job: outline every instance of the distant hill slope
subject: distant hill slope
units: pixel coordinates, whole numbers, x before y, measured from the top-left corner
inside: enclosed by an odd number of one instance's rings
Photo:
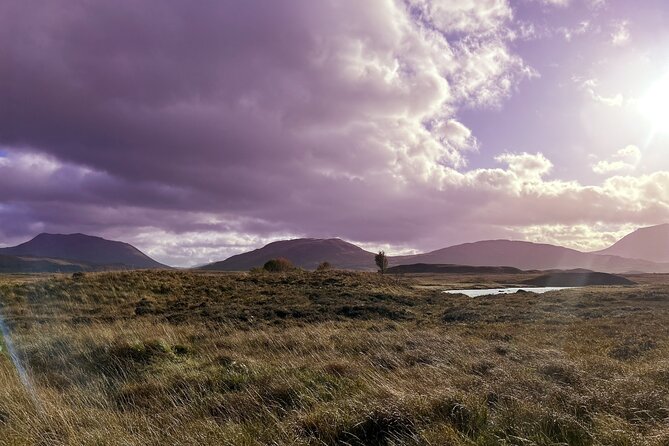
[[[103,266],[108,265],[117,269],[122,267],[143,269],[144,268],[165,268],[166,266],[152,259],[133,246],[124,242],[112,241],[98,237],[81,234],[50,234],[42,233],[29,241],[14,247],[0,248],[0,255],[57,259],[88,263],[98,269]]]
[[[613,255],[630,258],[646,260],[656,262],[669,262],[669,223],[660,225],[649,227],[639,229],[624,237],[609,248],[596,252],[595,254]]]
[[[523,284],[544,287],[566,287],[596,285],[634,285],[634,282],[624,277],[616,275],[598,272],[557,272],[544,275],[524,281]]]
[[[571,249],[547,244],[541,244],[522,241],[498,240],[489,240],[458,245],[422,254],[403,256],[389,257],[390,268],[402,265],[408,266],[400,270],[391,269],[391,272],[408,272],[408,269],[417,268],[424,272],[431,272],[436,268],[453,268],[466,266],[481,267],[505,267],[523,270],[560,270],[583,269],[611,273],[645,272],[656,273],[669,273],[669,263],[660,263],[641,259],[594,253],[586,253]],[[204,270],[243,271],[262,266],[269,259],[280,257],[288,258],[297,266],[309,269],[315,269],[321,261],[327,261],[337,268],[348,269],[375,270],[374,254],[348,242],[338,239],[297,239],[273,242],[259,249],[231,257],[199,268]],[[440,267],[414,266],[408,267],[415,264],[434,265],[442,265]]]
[[[261,267],[268,260],[279,257],[287,258],[296,266],[308,269],[315,269],[321,262],[328,261],[334,268],[351,269],[374,269],[374,254],[355,245],[337,238],[329,239],[322,239],[304,238],[274,242],[253,251],[233,256],[225,260],[209,264],[199,268],[206,270],[235,271],[245,271],[255,267]]]
[[[59,272],[68,273],[72,272],[83,271],[88,268],[84,265],[70,262],[63,260],[51,259],[35,258],[0,255],[0,273],[16,273]]]
[[[386,272],[395,274],[416,273],[461,274],[517,274],[524,272],[518,268],[499,266],[473,266],[461,265],[439,264],[433,264],[418,263],[414,264],[399,265],[388,268]]]
[[[586,253],[567,248],[546,244],[540,244],[521,241],[499,240],[490,240],[463,244],[417,255],[390,258],[390,265],[417,263],[471,265],[474,266],[507,266],[527,270],[572,269],[579,268],[612,273],[621,273],[633,271],[656,272],[669,272],[669,264],[661,264],[643,260],[629,259],[617,256]]]

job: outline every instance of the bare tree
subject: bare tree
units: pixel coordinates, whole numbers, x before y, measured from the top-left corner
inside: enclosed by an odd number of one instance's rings
[[[379,251],[379,252],[375,257],[375,262],[379,269],[382,275],[383,274],[384,274],[388,266],[388,260],[386,255],[384,251]]]

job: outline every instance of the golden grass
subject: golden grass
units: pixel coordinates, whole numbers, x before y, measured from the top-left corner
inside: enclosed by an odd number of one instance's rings
[[[23,387],[9,358],[0,353],[0,445],[64,444],[85,445],[429,444],[480,445],[660,445],[669,444],[669,287],[656,278],[634,287],[599,287],[534,296],[512,295],[475,299],[440,294],[439,278],[403,279],[368,273],[204,274],[173,272],[88,273],[84,278],[52,277],[41,280],[0,280],[0,308],[34,386],[34,397]]]

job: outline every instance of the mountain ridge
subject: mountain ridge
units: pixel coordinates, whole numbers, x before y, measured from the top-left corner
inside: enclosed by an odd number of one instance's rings
[[[594,254],[607,255],[617,255],[622,257],[642,259],[660,263],[669,262],[669,224],[663,224],[639,228],[619,240],[611,246],[605,249],[594,252]]]
[[[298,267],[310,269],[314,269],[322,262],[327,261],[337,268],[352,269],[374,269],[374,254],[346,241],[336,238],[321,239],[313,238],[299,238],[297,239],[283,240],[272,242],[260,248],[248,252],[235,255],[221,261],[212,263],[198,268],[204,270],[234,271],[247,270],[256,267],[261,267],[267,261],[273,258],[282,257],[286,258]]]
[[[481,241],[456,245],[421,254],[389,257],[389,266],[406,265],[420,263],[429,264],[518,268],[522,270],[554,270],[585,269],[611,273],[626,273],[640,271],[657,273],[669,272],[669,263],[659,263],[638,259],[630,259],[618,256],[587,253],[573,249],[544,243],[498,239]],[[201,268],[207,270],[240,271],[262,266],[269,259],[279,257],[289,258],[296,266],[313,270],[321,261],[327,261],[337,268],[350,269],[375,270],[374,254],[341,239],[319,239],[309,238],[277,241],[252,251],[236,255],[222,261],[212,263]],[[316,251],[324,243],[345,244],[348,254],[334,258],[326,251]],[[308,260],[300,256],[300,252],[290,248],[296,246],[308,247],[311,251]]]
[[[95,270],[107,266],[117,269],[124,266],[130,269],[167,268],[167,266],[155,261],[135,247],[125,242],[109,240],[96,236],[92,236],[80,233],[64,234],[41,233],[28,241],[12,247],[0,248],[0,255],[19,257],[66,260],[76,262],[83,262]]]
[[[594,252],[584,252],[552,244],[503,239],[485,240],[459,244],[419,254],[388,257],[390,267],[420,264],[435,265],[432,270],[457,271],[465,267],[514,268],[520,270],[564,270],[583,269],[611,273],[669,273],[669,223],[634,230],[608,248]],[[12,247],[0,248],[0,271],[9,271],[13,268],[20,271],[58,271],[123,269],[170,268],[151,258],[130,244],[80,233],[68,234],[41,233],[28,241]],[[321,262],[329,262],[334,268],[360,270],[376,270],[373,253],[340,238],[298,238],[272,242],[262,247],[215,262],[192,268],[213,271],[244,271],[261,266],[272,258],[285,257],[299,267],[314,270]]]
[[[391,258],[391,265],[408,263],[426,263],[455,264],[477,266],[502,266],[513,267],[525,270],[575,269],[580,268],[604,272],[617,273],[624,273],[639,270],[649,272],[669,272],[669,264],[662,264],[641,259],[630,259],[617,256],[586,253],[574,249],[543,243],[497,239],[460,244],[421,254]]]

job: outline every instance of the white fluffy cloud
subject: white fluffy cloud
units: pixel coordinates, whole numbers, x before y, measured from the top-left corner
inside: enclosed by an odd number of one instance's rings
[[[511,7],[506,0],[470,0],[448,1],[414,0],[407,0],[414,13],[420,13],[421,19],[427,19],[436,28],[450,32],[473,33],[488,33],[495,32],[512,18],[513,14]]]
[[[612,155],[610,160],[602,160],[593,165],[592,168],[595,173],[605,175],[615,172],[635,170],[641,160],[642,155],[640,149],[633,145],[628,145]]]

